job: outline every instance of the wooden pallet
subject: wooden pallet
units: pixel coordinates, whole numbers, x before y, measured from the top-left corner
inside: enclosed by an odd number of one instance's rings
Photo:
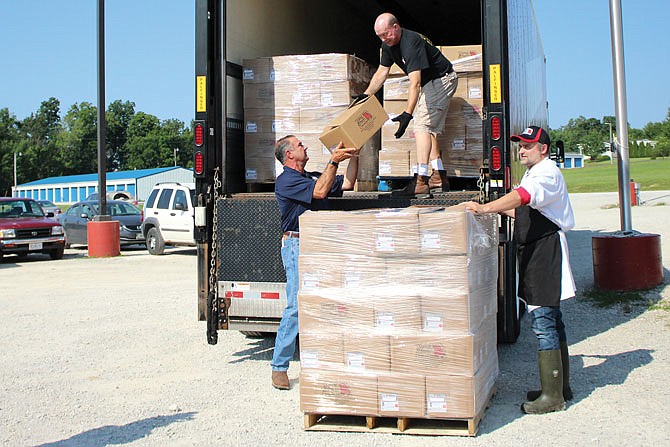
[[[450,419],[400,418],[370,416],[336,415],[309,413],[304,413],[304,429],[310,431],[366,432],[373,432],[438,436],[476,436],[479,424],[484,416],[485,410],[490,404],[491,399],[497,389],[493,388],[487,399],[487,403],[482,411],[475,418]]]

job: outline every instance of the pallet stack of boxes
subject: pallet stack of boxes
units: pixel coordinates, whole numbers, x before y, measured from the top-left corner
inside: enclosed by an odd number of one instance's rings
[[[301,410],[306,414],[371,416],[430,419],[468,419],[481,415],[493,389],[498,372],[496,337],[497,224],[495,215],[474,215],[457,206],[448,208],[422,207],[376,210],[307,212],[300,217],[301,234],[299,308],[301,372],[300,376]]]
[[[466,45],[462,46],[439,46],[440,50],[452,63],[459,77],[458,87],[451,101],[443,132],[438,138],[438,143],[448,176],[461,177],[478,177],[483,155],[482,113],[483,101],[483,89],[481,45]],[[394,136],[398,124],[389,120],[382,130],[382,149],[379,155],[379,176],[384,177],[408,177],[417,172],[417,165],[414,134],[411,123],[405,135],[398,140]],[[384,107],[391,119],[403,112],[406,104],[409,78],[394,64],[384,85]]]
[[[295,134],[307,146],[310,159],[306,167],[307,171],[322,171],[330,158],[330,151],[322,145],[318,138],[328,123],[346,109],[352,100],[352,96],[363,92],[371,78],[373,68],[364,61],[354,56],[345,54],[316,54],[312,55],[293,55],[255,58],[243,61],[245,159],[246,183],[273,183],[282,169],[275,161],[274,148],[276,140],[288,134]],[[378,140],[372,139],[361,151],[358,179],[360,184],[376,180],[379,144]],[[346,161],[340,165],[339,173],[344,173],[347,165]]]

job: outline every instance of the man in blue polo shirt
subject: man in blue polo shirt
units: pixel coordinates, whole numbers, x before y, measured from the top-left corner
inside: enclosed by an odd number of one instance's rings
[[[328,208],[328,197],[341,197],[343,190],[353,190],[358,171],[358,150],[351,148],[344,148],[342,143],[332,152],[330,160],[322,173],[305,171],[305,166],[308,160],[307,149],[297,137],[289,135],[277,141],[275,155],[284,168],[283,172],[278,176],[275,185],[275,192],[281,217],[282,241],[281,255],[286,273],[287,282],[286,286],[287,306],[284,310],[276,338],[272,364],[272,383],[275,388],[285,390],[291,388],[287,371],[294,354],[298,329],[298,307],[297,298],[299,283],[298,270],[299,240],[299,216],[307,210],[320,210]],[[339,162],[350,159],[345,175],[336,175]]]

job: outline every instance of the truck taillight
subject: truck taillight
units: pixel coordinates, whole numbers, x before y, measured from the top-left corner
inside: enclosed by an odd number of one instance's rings
[[[196,151],[194,155],[194,171],[196,175],[202,175],[204,171],[204,156],[202,152],[200,151]]]
[[[202,123],[196,123],[194,127],[194,134],[195,144],[197,147],[201,147],[203,145],[204,141],[204,127]]]
[[[502,167],[502,153],[500,148],[496,146],[494,146],[491,150],[490,157],[491,169],[494,171],[499,171]]]
[[[199,120],[194,122],[193,132],[194,134],[194,143],[195,147],[193,159],[194,161],[194,173],[196,177],[203,179],[206,168],[206,164],[207,148],[205,131],[206,127],[205,121]]]
[[[494,140],[499,140],[501,136],[501,121],[500,117],[496,116],[493,116],[490,120],[490,130],[491,138]]]

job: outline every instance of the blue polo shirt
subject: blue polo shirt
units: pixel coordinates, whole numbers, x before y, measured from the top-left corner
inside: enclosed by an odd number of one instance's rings
[[[278,204],[281,217],[281,226],[282,232],[291,231],[299,231],[299,216],[307,210],[317,211],[318,210],[328,209],[328,199],[313,199],[313,193],[317,179],[320,177],[321,173],[317,172],[306,172],[302,173],[294,169],[285,166],[283,172],[277,177],[275,185],[275,194]],[[344,175],[337,175],[333,184],[329,192],[328,197],[341,197],[344,179]]]

